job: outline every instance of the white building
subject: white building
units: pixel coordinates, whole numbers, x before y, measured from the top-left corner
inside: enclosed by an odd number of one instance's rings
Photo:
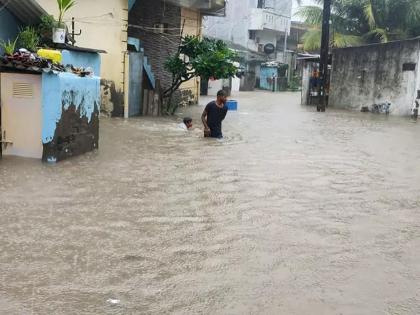
[[[293,0],[228,0],[226,4],[225,17],[208,16],[203,19],[203,35],[223,40],[227,42],[233,48],[241,52],[242,61],[242,65],[245,69],[245,75],[241,81],[241,90],[251,90],[260,85],[260,64],[267,61],[276,61],[290,63],[283,58],[284,46],[284,41],[290,33],[292,6]]]
[[[277,48],[277,42],[290,32],[290,25],[292,9],[292,0],[228,0],[226,6],[226,17],[205,17],[203,24],[204,29],[203,31],[205,36],[213,37],[234,43],[255,52],[264,52],[265,45],[270,44]]]

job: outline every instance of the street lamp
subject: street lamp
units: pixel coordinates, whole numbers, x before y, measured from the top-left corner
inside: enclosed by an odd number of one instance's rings
[[[326,106],[326,92],[328,73],[329,48],[330,30],[331,3],[331,0],[324,0],[323,14],[322,29],[321,48],[320,57],[320,74],[321,84],[319,94],[319,101],[317,107],[317,112],[325,112]]]

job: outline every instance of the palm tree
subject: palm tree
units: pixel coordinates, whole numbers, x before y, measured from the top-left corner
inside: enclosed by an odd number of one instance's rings
[[[342,47],[353,46],[366,43],[386,42],[390,40],[404,39],[406,38],[420,35],[420,0],[342,0],[340,1],[333,1],[331,20],[332,25],[331,30],[331,47]],[[304,50],[311,51],[320,49],[321,35],[322,8],[319,5],[301,7],[297,14],[312,28],[303,37]],[[316,0],[317,4],[322,4],[323,0]]]
[[[331,47],[344,47],[357,45],[363,43],[363,40],[358,29],[359,26],[356,20],[349,18],[349,13],[355,9],[355,8],[349,6],[345,7],[333,0],[332,6],[331,19],[331,30],[330,43]],[[323,14],[321,5],[323,1],[321,0],[315,1],[320,5],[305,6],[299,9],[297,15],[302,18],[306,24],[310,26],[309,31],[302,37],[305,51],[312,51],[319,50],[321,42],[321,34],[322,16]]]
[[[57,2],[59,10],[58,26],[60,27],[62,24],[64,16],[65,13],[77,3],[73,0],[57,0]]]
[[[364,36],[368,42],[385,42],[392,40],[405,39],[409,37],[420,35],[420,32],[414,28],[420,24],[420,2],[416,0],[366,0],[364,4],[364,13],[369,25],[369,31]]]

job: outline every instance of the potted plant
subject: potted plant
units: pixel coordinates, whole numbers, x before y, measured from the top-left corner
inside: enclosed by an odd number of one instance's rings
[[[37,49],[39,44],[40,40],[39,34],[35,28],[30,26],[26,26],[25,28],[21,28],[20,30],[18,44],[19,42],[19,47],[24,48],[32,52],[36,52]]]
[[[16,37],[16,38],[13,42],[9,40],[7,42],[3,41],[0,41],[0,47],[3,48],[4,52],[4,54],[8,56],[12,56],[14,53],[16,49],[16,45],[19,37]]]
[[[52,45],[52,38],[53,30],[55,27],[57,23],[55,19],[52,15],[44,15],[42,16],[41,17],[41,23],[37,26],[37,30],[40,36],[40,46],[51,47]]]
[[[57,0],[59,11],[59,15],[57,23],[55,28],[53,28],[53,42],[56,43],[65,43],[66,33],[66,26],[63,22],[64,15],[69,9],[73,7],[76,3],[74,0]]]

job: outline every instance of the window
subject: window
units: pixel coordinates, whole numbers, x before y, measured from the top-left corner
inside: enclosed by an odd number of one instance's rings
[[[153,25],[153,32],[157,34],[161,34],[168,33],[168,24],[166,23],[157,23]]]
[[[416,63],[404,63],[403,66],[403,71],[415,71],[416,69]]]
[[[256,38],[256,31],[254,30],[249,30],[249,39],[251,40],[255,40]]]
[[[261,8],[261,9],[265,8],[265,0],[258,0],[257,8]]]

